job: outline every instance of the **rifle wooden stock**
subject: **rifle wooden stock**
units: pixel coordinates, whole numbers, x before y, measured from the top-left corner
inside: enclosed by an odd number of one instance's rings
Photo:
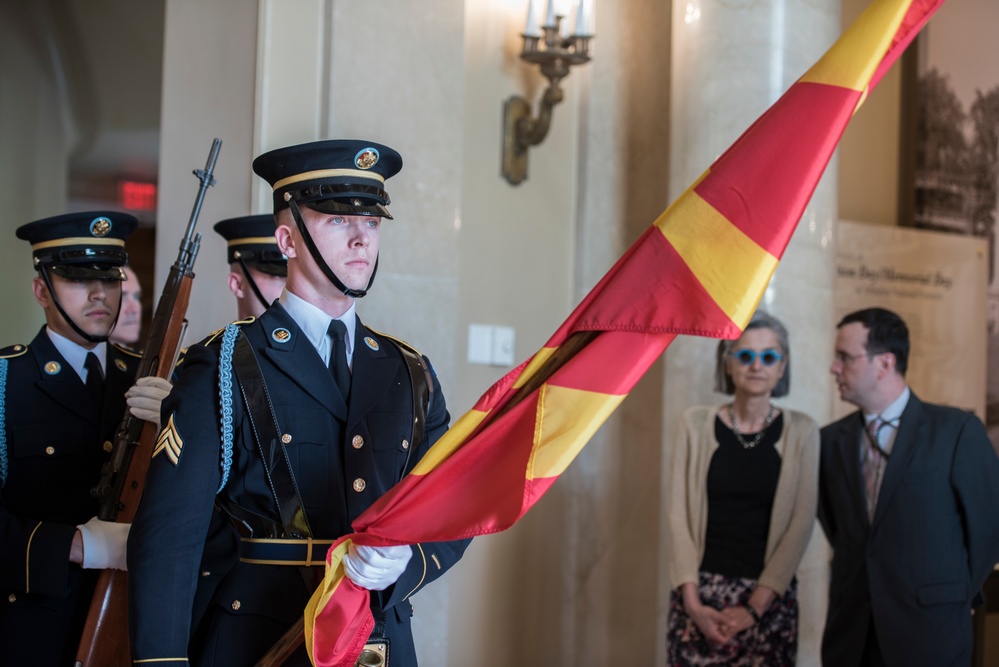
[[[489,414],[470,437],[472,437],[501,415],[507,412],[536,390],[567,362],[597,337],[600,332],[594,331],[581,331],[572,334],[538,370],[514,395],[507,403],[498,410]],[[303,616],[275,643],[265,656],[256,663],[255,667],[282,667],[284,664],[304,641],[305,621]]]
[[[172,266],[157,305],[136,378],[155,376],[165,379],[171,378],[185,328],[185,319],[194,277],[193,268],[201,237],[193,232],[206,189],[214,183],[213,172],[222,141],[215,138],[205,169],[194,171],[201,184],[177,260]],[[127,408],[115,435],[111,458],[105,465],[100,482],[91,492],[101,501],[99,516],[102,520],[131,524],[137,512],[158,431],[156,424],[133,417]],[[100,574],[77,651],[76,667],[130,667],[132,663],[128,629],[127,573],[120,570],[104,570]]]
[[[304,642],[305,621],[304,616],[299,618],[260,660],[256,663],[255,667],[281,667]]]
[[[100,573],[77,652],[76,667],[129,667],[132,663],[128,632],[128,611],[127,572],[108,569]],[[129,449],[127,468],[115,504],[113,521],[131,524],[135,516],[142,492],[158,430],[155,424],[131,417],[126,411],[126,415],[116,437],[115,450],[119,447],[118,436],[128,438],[125,445]],[[193,276],[181,276],[171,298],[165,300],[173,302],[171,313],[180,316],[167,319],[163,339],[155,355],[144,355],[137,377],[157,376],[168,380],[173,370],[172,361],[180,344],[180,336],[183,329],[183,317],[188,305]],[[131,435],[137,427],[135,421],[142,426],[137,439],[132,440]],[[142,373],[144,367],[152,372]]]

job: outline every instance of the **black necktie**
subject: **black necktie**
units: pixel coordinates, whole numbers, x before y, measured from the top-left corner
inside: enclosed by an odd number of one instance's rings
[[[351,375],[347,364],[346,351],[346,327],[342,321],[333,319],[328,328],[331,344],[329,366],[330,371],[345,401],[349,398]]]
[[[94,396],[99,397],[103,396],[104,383],[103,372],[99,361],[96,355],[92,352],[88,352],[84,365],[87,370],[86,386],[89,393]]]

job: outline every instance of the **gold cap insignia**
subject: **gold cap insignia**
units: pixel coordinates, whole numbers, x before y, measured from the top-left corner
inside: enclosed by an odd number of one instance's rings
[[[104,237],[110,232],[112,225],[111,221],[105,217],[98,217],[91,222],[90,229],[91,234],[96,237]]]
[[[352,201],[352,205],[358,207],[362,206],[363,202],[359,199],[357,198],[353,198]]]
[[[360,150],[355,157],[355,165],[360,169],[365,170],[370,169],[377,164],[380,156],[378,150],[371,147]]]
[[[365,337],[364,340],[365,344],[373,351],[379,351],[379,346],[378,342],[374,339],[370,337]]]
[[[290,331],[285,328],[276,328],[272,333],[272,339],[279,343],[285,343],[289,341],[291,337]]]
[[[61,370],[61,363],[54,361],[50,361],[45,364],[44,369],[47,374],[52,375],[58,374]]]
[[[127,366],[123,359],[115,359],[115,365],[118,370],[123,372],[127,370]]]
[[[184,443],[174,423],[174,416],[172,413],[166,425],[158,437],[151,457],[155,458],[163,452],[174,466],[178,465]]]

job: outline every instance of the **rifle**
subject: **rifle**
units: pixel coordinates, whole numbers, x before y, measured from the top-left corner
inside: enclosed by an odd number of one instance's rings
[[[185,234],[181,242],[177,259],[172,266],[157,305],[136,378],[155,375],[167,379],[172,373],[186,325],[185,317],[194,276],[193,267],[200,246],[201,234],[194,231],[207,188],[215,184],[213,173],[222,142],[215,138],[205,168],[193,171],[200,185]],[[129,524],[134,518],[142,492],[158,430],[156,424],[133,417],[127,409],[116,431],[110,460],[103,466],[101,479],[91,493],[100,501],[99,519]],[[77,653],[75,667],[130,667],[132,663],[128,634],[127,572],[107,568],[100,573]]]

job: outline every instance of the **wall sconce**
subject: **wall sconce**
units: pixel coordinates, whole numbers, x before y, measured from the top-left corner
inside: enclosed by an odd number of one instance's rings
[[[578,0],[575,26],[572,35],[563,36],[561,30],[565,13],[557,8],[555,0],[547,0],[545,24],[540,27],[536,10],[536,0],[530,0],[526,25],[523,35],[524,43],[520,58],[540,66],[541,72],[550,82],[542,97],[537,118],[531,117],[531,104],[522,96],[511,96],[504,104],[504,124],[502,174],[510,184],[517,185],[527,178],[528,148],[542,142],[549,131],[554,106],[563,100],[563,93],[559,82],[569,74],[570,67],[589,61],[589,43],[593,36],[593,0]]]

